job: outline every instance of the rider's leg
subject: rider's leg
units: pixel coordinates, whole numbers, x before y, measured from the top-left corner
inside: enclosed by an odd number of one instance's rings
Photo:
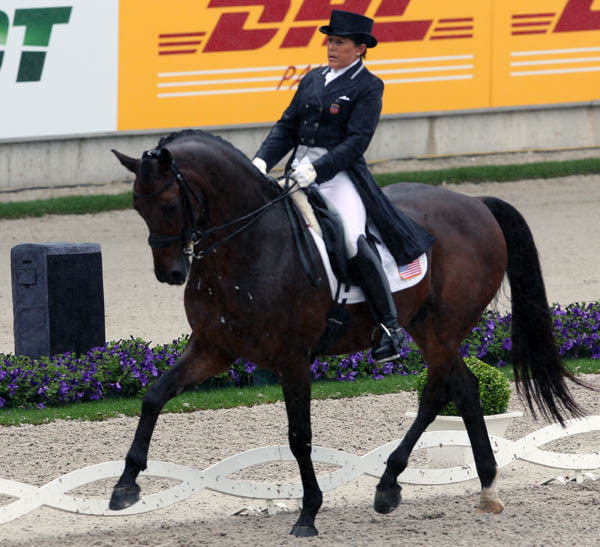
[[[375,361],[383,362],[398,358],[404,336],[397,319],[397,313],[387,278],[383,269],[380,258],[367,242],[365,232],[367,217],[363,203],[352,181],[342,172],[333,179],[319,186],[319,190],[329,209],[334,209],[338,212],[343,224],[347,256],[351,264],[358,274],[358,280],[377,322],[382,325],[383,331],[379,344],[372,348],[372,356]]]
[[[357,243],[358,252],[350,261],[351,265],[359,275],[361,287],[383,331],[379,344],[372,348],[372,358],[377,362],[385,362],[398,358],[405,336],[398,322],[398,315],[387,278],[382,266],[380,258],[369,244],[364,236],[359,236]]]

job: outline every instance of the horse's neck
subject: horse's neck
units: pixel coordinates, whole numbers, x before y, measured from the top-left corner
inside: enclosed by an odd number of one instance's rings
[[[269,185],[268,181],[246,176],[242,173],[228,179],[224,185],[224,179],[218,180],[212,187],[217,189],[215,194],[210,199],[208,204],[210,212],[210,224],[215,225],[222,225],[245,216],[267,205],[275,196]]]

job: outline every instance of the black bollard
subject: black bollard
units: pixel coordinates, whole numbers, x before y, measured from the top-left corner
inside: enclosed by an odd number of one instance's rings
[[[42,244],[22,244],[11,248],[11,269],[14,325],[15,355],[26,355],[33,358],[67,352],[84,353],[93,347],[102,346],[105,342],[104,304],[101,254],[100,245],[91,243],[46,243]]]

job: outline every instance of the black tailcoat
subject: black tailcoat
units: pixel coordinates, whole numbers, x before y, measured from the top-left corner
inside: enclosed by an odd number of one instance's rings
[[[291,150],[301,145],[326,148],[329,152],[313,163],[317,176],[316,182],[320,183],[331,179],[340,171],[347,171],[358,190],[369,217],[374,223],[398,264],[408,263],[428,249],[435,239],[419,225],[398,210],[385,196],[370,173],[363,155],[368,147],[377,126],[382,106],[383,81],[368,71],[360,61],[325,87],[324,82],[329,68],[320,67],[309,72],[301,81],[292,101],[279,120],[273,127],[256,155],[265,161],[269,170],[275,165]],[[285,170],[290,168],[293,154]]]

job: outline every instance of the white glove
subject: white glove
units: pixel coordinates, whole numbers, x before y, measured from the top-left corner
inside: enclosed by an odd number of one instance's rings
[[[311,163],[306,163],[298,165],[292,173],[292,177],[295,179],[299,186],[303,188],[308,186],[314,182],[317,176],[315,169]]]
[[[260,158],[256,157],[252,160],[252,164],[264,175],[268,174],[267,173],[267,169],[266,171],[267,166],[266,162]]]

